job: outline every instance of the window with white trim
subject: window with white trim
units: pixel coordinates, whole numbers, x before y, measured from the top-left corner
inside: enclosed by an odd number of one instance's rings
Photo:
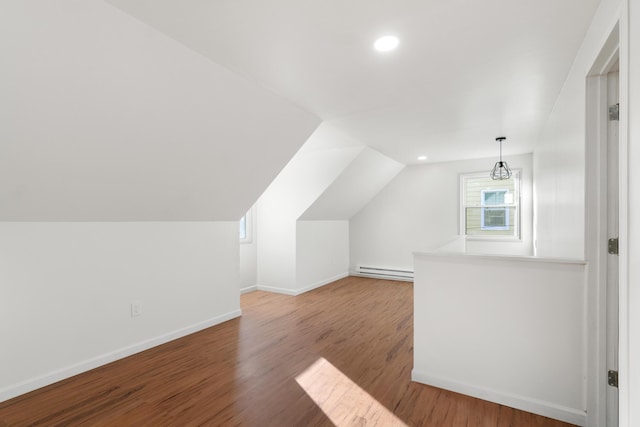
[[[461,175],[461,212],[460,216],[461,232],[468,237],[508,238],[507,237],[519,238],[520,234],[519,220],[520,216],[520,171],[513,171],[512,177],[507,180],[492,180],[487,173],[473,173]]]
[[[252,243],[252,212],[250,209],[246,214],[241,217],[239,221],[239,237],[240,243]]]

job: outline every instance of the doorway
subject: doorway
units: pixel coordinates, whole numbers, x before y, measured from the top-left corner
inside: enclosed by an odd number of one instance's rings
[[[618,119],[619,101],[619,31],[616,25],[587,77],[587,95],[586,188],[587,227],[586,234],[586,257],[589,267],[589,278],[587,292],[587,339],[588,343],[587,378],[587,426],[617,427],[619,414],[617,381],[619,334],[618,330],[619,260],[617,243],[619,223],[619,184],[620,180],[619,155],[619,123]]]

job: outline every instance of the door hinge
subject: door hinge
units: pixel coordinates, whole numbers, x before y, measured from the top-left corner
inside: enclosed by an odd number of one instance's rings
[[[618,255],[619,253],[619,238],[615,237],[617,238],[610,238],[608,241],[608,252],[609,254]]]
[[[608,109],[609,115],[609,120],[612,121],[618,121],[619,119],[619,103],[617,103],[617,104],[609,106],[609,111]]]
[[[613,370],[609,370],[608,373],[608,385],[614,387],[618,387],[618,371]]]

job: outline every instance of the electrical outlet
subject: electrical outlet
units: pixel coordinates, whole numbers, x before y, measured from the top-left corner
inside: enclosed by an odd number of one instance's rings
[[[133,302],[135,303],[131,303],[131,317],[137,317],[141,315],[141,304],[137,302]]]

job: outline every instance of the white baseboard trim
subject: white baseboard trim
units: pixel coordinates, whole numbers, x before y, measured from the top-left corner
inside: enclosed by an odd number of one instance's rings
[[[240,289],[240,294],[244,294],[258,290],[258,286],[256,285],[252,285],[254,286],[250,286],[243,288]]]
[[[296,295],[299,295],[328,284],[344,278],[349,276],[349,272],[345,272],[339,274],[335,276],[315,283],[302,288],[296,291]]]
[[[257,290],[262,291],[275,293],[287,295],[291,296],[295,296],[296,294],[295,290],[294,290],[283,288],[268,286],[261,285],[257,285]]]
[[[16,384],[0,389],[0,402],[8,400],[21,395],[101,366],[174,340],[235,318],[241,316],[242,310],[238,309],[230,312],[147,340],[98,356],[92,358]]]
[[[438,377],[413,370],[412,375],[413,381],[459,393],[518,409],[581,426],[585,426],[587,419],[586,411],[576,409],[554,404],[552,403],[510,393]]]
[[[304,293],[328,284],[341,279],[349,276],[349,272],[345,272],[330,278],[320,281],[308,286],[298,289],[290,289],[267,286],[261,285],[257,285],[257,290],[282,294],[293,296],[297,296]]]

